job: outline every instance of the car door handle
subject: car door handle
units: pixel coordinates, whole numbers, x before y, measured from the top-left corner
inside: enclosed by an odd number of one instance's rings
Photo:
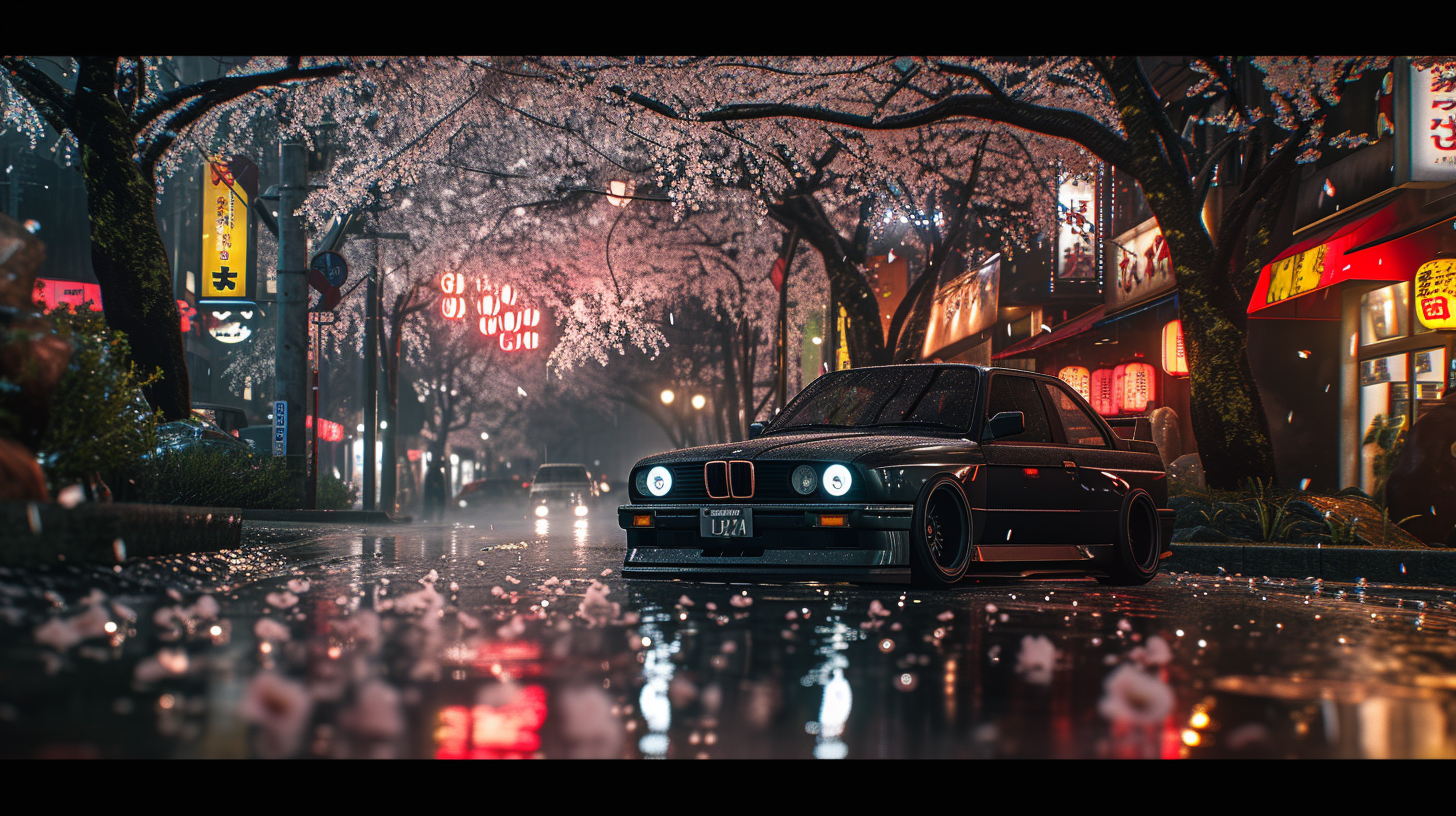
[[[1076,470],[1078,466],[1074,461],[1064,460],[1062,463],[1063,468],[1069,470]]]

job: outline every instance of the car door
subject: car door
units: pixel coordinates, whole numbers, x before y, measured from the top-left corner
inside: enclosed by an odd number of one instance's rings
[[[988,395],[986,420],[1006,411],[1022,412],[1026,427],[1021,434],[993,439],[982,438],[981,445],[988,469],[986,532],[982,539],[984,546],[1011,545],[1048,545],[1074,543],[1066,540],[1074,486],[1063,471],[1063,447],[1055,442],[1044,399],[1035,379],[997,371],[992,373]]]
[[[1106,544],[1115,542],[1118,519],[1126,484],[1114,473],[1107,470],[1112,442],[1087,410],[1063,383],[1041,380],[1039,384],[1051,409],[1049,413],[1063,464],[1063,478],[1070,488],[1067,499],[1067,507],[1076,511],[1076,523],[1068,526],[1068,543],[1085,544]]]

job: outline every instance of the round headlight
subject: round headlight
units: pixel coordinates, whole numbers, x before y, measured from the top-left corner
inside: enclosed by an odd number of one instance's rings
[[[824,473],[824,488],[831,495],[837,497],[845,495],[850,489],[852,482],[852,476],[850,470],[843,465],[837,464],[827,467]]]
[[[672,484],[672,474],[667,468],[660,466],[651,468],[647,473],[646,480],[647,492],[656,497],[662,497],[670,491]]]
[[[794,469],[791,478],[791,483],[794,490],[801,495],[810,495],[816,490],[818,482],[818,475],[812,466],[804,465]]]

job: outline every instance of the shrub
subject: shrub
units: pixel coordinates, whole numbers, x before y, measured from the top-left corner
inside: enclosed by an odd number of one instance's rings
[[[131,361],[126,337],[107,326],[101,314],[92,310],[74,311],[65,305],[47,313],[59,336],[73,345],[75,351],[53,397],[51,417],[41,439],[40,460],[53,491],[97,472],[105,472],[132,465],[155,446],[158,416],[152,412],[141,395],[141,389],[157,379],[158,373],[143,377]]]

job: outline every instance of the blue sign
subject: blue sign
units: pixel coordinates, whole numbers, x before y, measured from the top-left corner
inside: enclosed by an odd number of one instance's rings
[[[287,452],[287,401],[275,401],[273,411],[273,455],[278,456],[284,456]]]

